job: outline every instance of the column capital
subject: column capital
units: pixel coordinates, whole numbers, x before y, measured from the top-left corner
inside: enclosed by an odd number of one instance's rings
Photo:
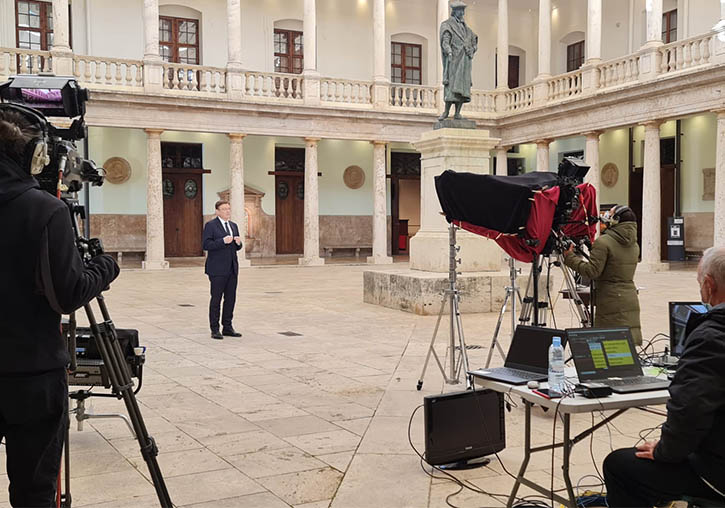
[[[148,129],[144,129],[144,130],[149,137],[160,137],[161,135],[164,131],[164,129],[150,128],[146,128]]]
[[[552,141],[551,139],[537,139],[539,140],[535,140],[537,147],[540,147],[545,146],[547,149]]]
[[[312,137],[305,137],[304,140],[307,143],[313,144],[317,144],[321,139],[322,138]]]
[[[641,122],[637,125],[644,126],[646,130],[649,129],[659,129],[659,127],[666,121],[662,119],[657,119],[655,120],[650,120]]]
[[[374,145],[383,145],[385,146],[389,144],[390,142],[391,141],[381,140],[373,140],[369,142]]]
[[[725,108],[721,109],[715,109],[711,110],[711,112],[717,115],[718,120],[723,119],[725,119]]]
[[[513,147],[510,145],[500,145],[493,148],[497,151],[501,151],[502,150],[507,152]]]
[[[232,141],[241,142],[247,135],[248,134],[242,133],[227,133],[227,135],[230,139]]]
[[[588,131],[581,133],[588,139],[594,138],[598,139],[603,133],[603,131],[595,130],[591,130],[593,131]]]

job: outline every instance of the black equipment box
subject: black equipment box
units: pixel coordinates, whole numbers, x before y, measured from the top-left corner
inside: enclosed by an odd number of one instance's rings
[[[425,461],[431,465],[439,465],[465,461],[499,452],[505,448],[505,423],[503,394],[490,390],[467,391],[428,396],[424,397],[425,453]]]
[[[684,242],[685,238],[684,233],[684,217],[667,217],[667,259],[670,261],[685,261],[685,247]]]
[[[76,330],[76,348],[77,370],[69,374],[69,384],[76,386],[88,386],[92,385],[110,388],[111,384],[107,371],[90,328],[79,326]],[[135,354],[134,348],[139,347],[139,340],[138,331],[134,329],[116,329],[118,342],[132,377],[139,378],[144,360],[144,356]]]

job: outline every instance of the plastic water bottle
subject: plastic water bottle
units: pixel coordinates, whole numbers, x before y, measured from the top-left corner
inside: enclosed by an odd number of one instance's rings
[[[549,360],[548,367],[548,386],[550,395],[562,396],[565,385],[564,362],[564,349],[561,344],[561,337],[555,336],[552,340],[552,344],[549,349],[548,356]]]

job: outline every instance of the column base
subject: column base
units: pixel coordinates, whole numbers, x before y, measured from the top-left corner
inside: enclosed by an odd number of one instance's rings
[[[637,264],[636,273],[655,273],[669,271],[670,267],[669,263],[665,262],[641,262]]]
[[[315,257],[307,258],[303,257],[298,259],[299,265],[308,266],[321,266],[325,264],[324,258],[317,256]]]
[[[142,270],[165,270],[170,268],[168,261],[165,260],[161,261],[142,261]]]
[[[389,256],[371,256],[367,257],[367,263],[370,264],[392,264],[393,262],[393,258]]]

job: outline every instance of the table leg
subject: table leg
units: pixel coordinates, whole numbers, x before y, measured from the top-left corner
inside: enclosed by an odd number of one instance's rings
[[[564,480],[566,485],[567,493],[570,500],[570,505],[572,508],[576,508],[577,505],[569,472],[570,468],[570,455],[574,444],[571,439],[570,434],[570,414],[567,413],[563,415],[564,421],[564,431],[563,462],[562,468]]]
[[[524,401],[525,407],[525,429],[524,452],[524,458],[520,468],[515,482],[507,502],[507,508],[511,508],[516,498],[516,495],[520,486],[529,462],[531,454],[531,408],[532,404],[528,401]]]

